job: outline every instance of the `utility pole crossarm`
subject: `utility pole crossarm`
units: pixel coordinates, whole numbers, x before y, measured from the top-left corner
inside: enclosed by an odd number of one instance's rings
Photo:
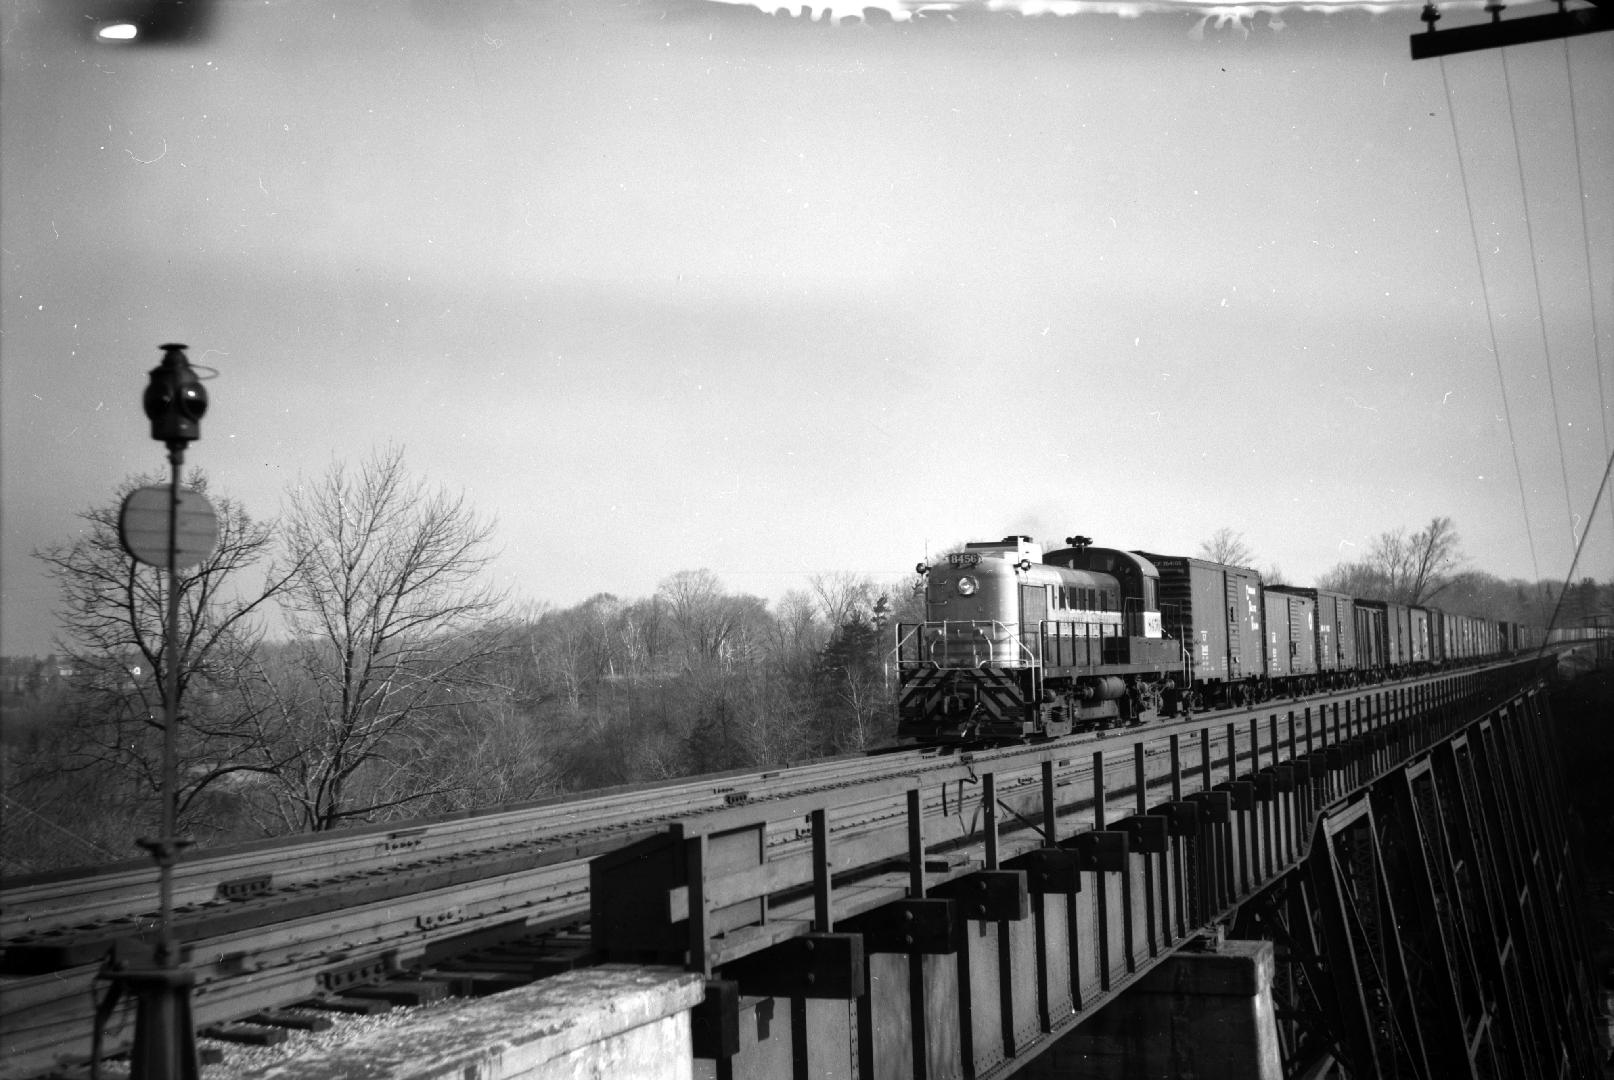
[[[1416,60],[1598,32],[1614,30],[1614,7],[1604,0],[1594,0],[1595,6],[1561,10],[1541,15],[1500,19],[1500,7],[1494,8],[1492,22],[1437,31],[1426,13],[1429,30],[1410,36],[1411,58]]]

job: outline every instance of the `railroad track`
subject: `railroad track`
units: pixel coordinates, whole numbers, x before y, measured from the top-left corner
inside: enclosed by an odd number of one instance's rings
[[[174,869],[175,905],[199,907],[312,885],[361,873],[392,870],[443,856],[513,847],[547,837],[609,829],[640,817],[682,815],[740,798],[814,783],[838,771],[879,768],[854,758],[810,763],[795,769],[728,774],[375,827],[269,841],[184,856]],[[139,859],[87,870],[17,877],[0,886],[0,972],[7,970],[4,958],[11,945],[63,928],[153,916],[157,900],[156,874],[149,860]]]
[[[789,770],[728,774],[494,812],[266,845],[185,860],[176,870],[174,931],[186,966],[198,977],[192,1006],[198,1030],[242,1015],[330,993],[353,980],[374,978],[454,952],[450,942],[525,937],[587,922],[588,859],[664,827],[671,820],[719,808],[887,775],[921,754],[817,761]],[[0,890],[5,930],[0,953],[0,1077],[25,1077],[88,1056],[98,982],[109,956],[142,957],[158,931],[155,871],[148,866],[123,864],[106,870],[23,879]],[[123,1042],[115,1032],[106,1045],[116,1050]]]
[[[576,931],[588,920],[588,860],[693,815],[835,787],[847,789],[848,802],[831,813],[830,830],[845,836],[888,828],[905,810],[889,798],[856,802],[858,783],[931,770],[952,771],[972,759],[999,772],[998,802],[1010,813],[999,826],[1010,833],[1035,829],[1035,811],[1017,796],[1013,762],[1021,747],[963,755],[895,754],[825,760],[779,771],[730,774],[503,810],[236,850],[181,863],[175,931],[197,982],[192,1001],[196,1028],[204,1030],[303,1001],[338,998],[352,988],[406,972],[432,971],[466,953],[516,942],[530,954],[542,935]],[[49,875],[0,890],[5,937],[0,949],[0,1079],[29,1077],[88,1057],[107,956],[149,940],[156,928],[154,870],[126,864],[98,874]],[[1095,757],[1107,746],[1222,724],[1224,715],[1076,738],[1058,764],[1059,783],[1091,783]],[[943,784],[924,785],[928,841],[933,852],[968,845],[979,826],[961,781],[953,793]],[[810,841],[807,829],[784,822],[769,828],[768,859],[797,858]],[[1136,802],[1135,762],[1106,762],[1105,797],[1121,806]],[[1170,763],[1158,746],[1146,755],[1145,783],[1151,790],[1169,784]],[[106,1050],[124,1049],[133,1026],[127,1009],[108,1033]],[[1185,775],[1199,769],[1197,742],[1187,739],[1177,766]],[[1233,758],[1254,763],[1248,729],[1235,732]],[[567,960],[559,956],[526,967],[535,978]]]

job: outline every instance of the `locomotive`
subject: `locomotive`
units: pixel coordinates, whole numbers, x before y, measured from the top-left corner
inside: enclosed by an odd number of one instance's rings
[[[1067,547],[1048,552],[1028,536],[1012,535],[997,541],[971,543],[931,565],[919,563],[925,595],[926,621],[897,626],[898,736],[931,745],[979,745],[1037,741],[1095,728],[1135,724],[1204,708],[1253,704],[1281,693],[1298,694],[1401,675],[1513,651],[1527,645],[1525,630],[1514,624],[1444,613],[1434,608],[1358,599],[1325,590],[1263,585],[1257,571],[1195,558],[1095,547],[1087,536],[1068,537]]]
[[[1018,534],[996,542],[971,543],[934,566],[917,567],[925,580],[926,622],[898,627],[899,736],[941,743],[1008,742],[1053,737],[1111,723],[1140,723],[1159,715],[1173,677],[1185,671],[1181,643],[1163,635],[1158,600],[1158,571],[1146,557],[1130,552],[1092,547],[1085,537],[1070,538],[1071,547],[1046,556],[1032,538]]]

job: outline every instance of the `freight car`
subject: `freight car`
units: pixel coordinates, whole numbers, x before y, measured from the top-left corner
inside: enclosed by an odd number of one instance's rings
[[[1096,547],[1085,537],[1067,537],[1067,547],[1047,552],[1028,536],[1012,535],[998,541],[971,543],[931,565],[919,564],[926,604],[926,621],[897,626],[899,690],[898,736],[938,746],[1036,741],[1112,724],[1132,724],[1204,708],[1252,705],[1281,693],[1292,696],[1469,662],[1524,648],[1529,634],[1523,627],[1386,601],[1362,599],[1324,590],[1264,585],[1255,570],[1188,557]]]
[[[1240,704],[1260,699],[1266,695],[1266,665],[1260,576],[1255,570],[1188,557],[1139,553],[1159,569],[1162,625],[1167,636],[1183,643],[1189,674],[1180,687],[1174,686],[1173,703],[1186,710],[1221,704]]]
[[[1315,613],[1314,648],[1317,659],[1316,685],[1323,689],[1335,689],[1355,685],[1359,679],[1356,638],[1355,601],[1346,594],[1325,590],[1284,585],[1265,585],[1266,594],[1280,593],[1309,598]]]

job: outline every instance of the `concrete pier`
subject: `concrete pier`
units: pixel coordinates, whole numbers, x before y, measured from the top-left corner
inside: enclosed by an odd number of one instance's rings
[[[238,1074],[238,1080],[593,1080],[633,1078],[648,1080],[690,1080],[693,1064],[690,1010],[704,998],[704,982],[700,976],[673,969],[607,965],[564,973],[525,987],[424,1012],[406,1027],[363,1030],[335,1040],[318,1042],[287,1058]]]
[[[1282,1075],[1273,998],[1274,952],[1272,942],[1227,940],[1211,951],[1180,953],[1164,961],[1081,1026],[1031,1063],[1024,1075],[1035,1080],[1081,1077],[1085,1080],[1174,1080],[1183,1076],[1205,1080],[1278,1080]]]

